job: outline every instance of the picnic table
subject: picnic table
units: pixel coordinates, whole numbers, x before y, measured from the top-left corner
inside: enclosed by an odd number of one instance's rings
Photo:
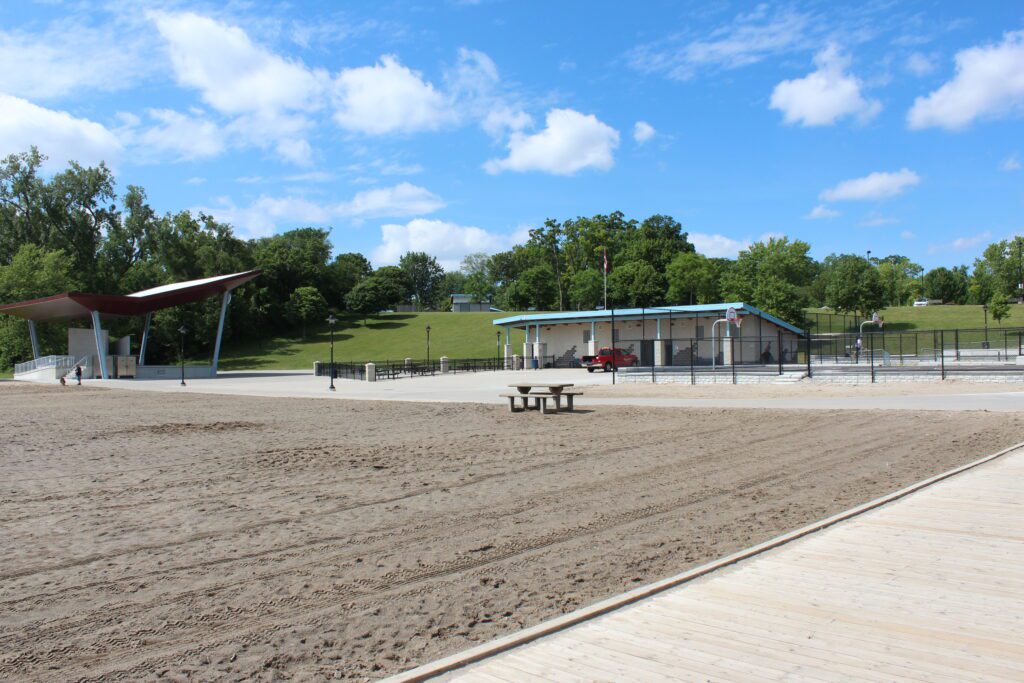
[[[544,414],[548,413],[548,400],[551,399],[555,405],[555,412],[562,411],[562,397],[566,399],[566,410],[571,412],[573,408],[573,398],[583,392],[570,390],[575,385],[571,383],[547,382],[524,382],[511,384],[507,386],[516,389],[516,393],[506,393],[500,395],[509,399],[510,412],[520,412],[530,409],[538,409]],[[517,398],[521,404],[519,408],[515,407]],[[530,399],[533,399],[533,406],[529,405]]]

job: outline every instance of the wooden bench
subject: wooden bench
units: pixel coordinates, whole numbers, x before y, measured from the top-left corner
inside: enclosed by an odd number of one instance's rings
[[[563,391],[558,393],[552,392],[508,393],[499,395],[509,399],[510,412],[522,412],[528,410],[539,410],[544,414],[562,411],[562,398],[566,398],[566,405],[565,410],[571,412],[574,408],[573,401],[575,396],[583,394],[579,391]],[[548,399],[553,399],[555,406],[554,412],[548,410]],[[517,398],[520,402],[520,407],[516,407]],[[534,399],[533,406],[529,402],[530,398]]]

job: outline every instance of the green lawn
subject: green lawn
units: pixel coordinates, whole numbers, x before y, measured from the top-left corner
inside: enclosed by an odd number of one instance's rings
[[[426,326],[430,325],[430,356],[435,359],[443,355],[453,358],[489,358],[499,354],[495,328],[491,323],[494,319],[511,316],[516,313],[466,313],[432,312],[387,314],[365,320],[343,315],[335,329],[335,361],[371,361],[399,360],[409,357],[422,360],[426,355]],[[226,345],[222,353],[221,368],[227,370],[258,369],[311,369],[315,360],[325,361],[329,359],[329,327],[324,324],[307,330],[307,339],[303,341],[299,330],[290,330],[283,336]],[[523,343],[523,332],[514,330],[512,340],[514,345]]]
[[[985,319],[981,305],[932,305],[921,307],[894,307],[877,311],[885,324],[885,331],[961,329],[979,329],[984,327]],[[989,330],[997,330],[1001,327],[1024,327],[1024,305],[1010,305],[1010,315],[999,325],[988,315]],[[829,332],[824,314],[830,311],[818,309],[808,309],[812,332]],[[833,318],[832,332],[841,332],[839,318]],[[815,313],[820,313],[820,327],[815,327]],[[872,327],[866,325],[865,332]],[[847,319],[852,322],[852,316]]]

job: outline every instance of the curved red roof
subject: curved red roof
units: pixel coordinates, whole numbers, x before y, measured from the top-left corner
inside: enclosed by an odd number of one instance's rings
[[[8,304],[0,305],[0,313],[42,322],[46,321],[88,318],[94,310],[105,316],[127,316],[142,315],[166,308],[192,303],[229,291],[256,278],[262,271],[257,269],[243,272],[166,285],[126,295],[103,295],[74,292],[69,292],[47,297]]]

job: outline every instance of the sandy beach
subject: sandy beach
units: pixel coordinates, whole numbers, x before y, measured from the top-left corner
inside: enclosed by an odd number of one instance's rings
[[[457,651],[748,546],[1022,440],[1024,413],[601,407],[560,415],[511,414],[502,406],[218,396],[0,384],[0,680],[327,680],[372,680]]]

